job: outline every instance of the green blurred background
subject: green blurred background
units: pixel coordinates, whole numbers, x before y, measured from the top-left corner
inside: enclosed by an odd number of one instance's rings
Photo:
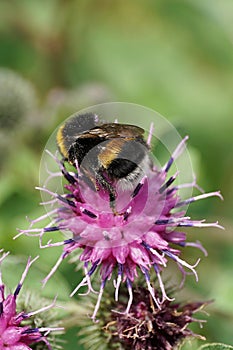
[[[156,110],[172,122],[182,135],[190,134],[189,147],[199,185],[207,191],[220,189],[224,197],[224,202],[214,198],[194,204],[189,212],[195,218],[205,218],[209,221],[219,220],[226,230],[202,229],[190,230],[190,240],[201,240],[210,254],[203,259],[198,268],[200,282],[196,284],[193,277],[189,277],[182,293],[184,300],[204,300],[215,299],[215,303],[208,307],[209,315],[208,322],[200,332],[209,340],[233,344],[232,330],[233,326],[233,280],[232,276],[233,256],[233,220],[232,216],[233,192],[233,2],[229,0],[153,0],[149,1],[135,0],[124,1],[58,0],[42,1],[30,0],[13,1],[0,0],[0,246],[15,254],[38,255],[38,243],[36,239],[22,238],[12,242],[17,227],[27,228],[26,215],[33,219],[44,212],[39,206],[40,194],[34,188],[38,183],[39,168],[41,155],[48,138],[59,123],[73,113],[85,107],[104,102],[119,101],[141,104]],[[64,263],[60,271],[62,281],[61,288],[72,289],[78,274],[73,272],[73,267]],[[58,249],[41,252],[41,265],[47,271],[58,255]],[[76,345],[75,330],[67,336],[68,342],[64,349],[73,349]],[[183,255],[190,261],[200,254],[189,248]]]

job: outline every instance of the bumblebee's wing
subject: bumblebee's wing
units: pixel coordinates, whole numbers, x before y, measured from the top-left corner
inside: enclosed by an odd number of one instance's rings
[[[113,138],[123,138],[132,139],[141,138],[144,133],[144,129],[141,128],[137,126],[127,124],[109,123],[108,124],[104,124],[100,126],[97,126],[88,131],[87,134],[95,136],[105,140]],[[86,137],[86,133],[82,133],[84,134],[80,137]]]
[[[60,127],[57,133],[57,138],[56,136],[57,143],[59,150],[63,156],[67,159],[68,159],[68,152],[71,146],[81,134],[95,127],[97,123],[97,115],[92,113],[88,113],[84,114],[76,115],[75,116],[71,118]]]

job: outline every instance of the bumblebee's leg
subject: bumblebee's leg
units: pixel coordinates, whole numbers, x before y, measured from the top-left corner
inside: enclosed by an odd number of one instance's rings
[[[105,177],[102,172],[98,172],[97,174],[96,172],[96,179],[99,184],[103,187],[103,189],[107,191],[109,195],[109,201],[110,207],[115,215],[117,214],[116,209],[116,192],[114,188],[108,181]]]
[[[114,189],[113,192],[109,192],[109,197],[110,207],[115,215],[117,215],[116,206],[116,195]]]

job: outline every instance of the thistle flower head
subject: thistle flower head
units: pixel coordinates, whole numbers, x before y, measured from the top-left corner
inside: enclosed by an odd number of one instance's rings
[[[5,286],[2,281],[0,273],[0,348],[8,350],[14,349],[17,350],[28,350],[32,349],[36,349],[36,343],[39,347],[43,343],[50,350],[52,349],[48,339],[48,334],[52,331],[61,331],[61,328],[37,327],[31,327],[30,322],[36,314],[47,310],[54,306],[54,302],[52,305],[46,306],[36,311],[31,311],[31,312],[24,310],[18,311],[17,303],[17,299],[29,269],[32,264],[37,258],[32,260],[29,258],[27,264],[20,281],[16,288],[14,293],[5,296]],[[0,259],[0,264],[8,254],[8,253],[4,253]]]
[[[105,330],[112,338],[110,342],[113,343],[118,342],[122,344],[123,349],[133,349],[138,350],[142,349],[155,350],[170,350],[174,349],[184,341],[184,339],[192,337],[198,337],[201,339],[205,339],[205,338],[192,332],[188,327],[190,323],[197,322],[201,323],[205,321],[194,318],[194,314],[205,306],[205,303],[197,302],[182,305],[179,303],[175,303],[169,300],[166,300],[160,305],[160,309],[156,308],[147,290],[141,287],[136,290],[134,294],[135,295],[134,302],[131,308],[130,314],[126,316],[125,314],[113,312],[111,314],[111,321],[105,325]]]
[[[127,187],[112,183],[117,193],[116,202],[116,211],[112,210],[105,190],[101,187],[96,192],[85,180],[83,182],[78,163],[70,172],[63,161],[58,160],[56,156],[50,154],[59,167],[62,176],[66,179],[66,194],[61,194],[51,191],[45,187],[39,189],[52,196],[51,202],[58,206],[46,215],[32,221],[29,229],[21,231],[20,234],[32,235],[37,234],[40,238],[41,247],[48,247],[64,245],[63,252],[56,264],[44,281],[45,284],[62,261],[73,252],[76,252],[76,260],[83,262],[85,276],[72,293],[73,296],[82,286],[87,286],[87,293],[93,290],[91,283],[92,278],[97,269],[100,276],[100,288],[97,303],[91,318],[95,319],[106,284],[112,278],[115,288],[115,300],[118,300],[119,290],[122,283],[126,284],[129,296],[125,311],[128,315],[133,302],[133,284],[139,273],[143,275],[150,295],[159,310],[161,308],[165,300],[169,300],[162,281],[161,272],[167,265],[168,260],[173,260],[184,275],[189,271],[198,279],[195,268],[199,260],[193,266],[181,258],[181,248],[188,246],[194,246],[206,252],[199,242],[186,242],[186,232],[181,231],[183,227],[219,227],[218,223],[205,223],[204,220],[196,221],[185,215],[184,207],[194,201],[212,196],[222,197],[218,191],[182,200],[178,192],[181,187],[195,187],[197,183],[174,185],[177,175],[168,176],[168,172],[174,162],[183,151],[186,145],[187,137],[185,137],[176,148],[165,165],[160,168],[155,164],[146,169],[136,185]],[[61,242],[42,244],[42,238],[45,233],[58,230],[67,231],[72,234],[72,237]],[[34,228],[35,223],[53,215],[52,223],[42,229]],[[157,296],[151,280],[153,274],[157,277],[162,294],[161,301]],[[151,137],[150,133],[147,142],[149,146]],[[49,178],[59,175],[50,173]]]
[[[127,350],[133,349],[138,350],[145,349],[152,350],[165,350],[180,349],[180,345],[186,341],[196,338],[204,340],[203,336],[195,333],[189,328],[190,324],[197,323],[201,326],[206,321],[194,316],[197,313],[201,312],[209,302],[191,302],[186,304],[167,300],[163,301],[158,309],[147,289],[140,285],[140,277],[138,283],[134,290],[134,302],[131,307],[130,312],[126,315],[124,312],[127,302],[127,289],[122,287],[120,300],[117,304],[111,297],[112,290],[111,286],[107,285],[99,311],[101,315],[100,322],[93,324],[86,316],[86,312],[90,310],[91,306],[87,301],[82,305],[83,309],[80,314],[80,328],[79,335],[82,337],[80,341],[86,350],[95,350],[100,348],[104,350],[122,349]],[[93,304],[95,301],[96,297],[92,293],[91,300]],[[158,289],[155,294],[159,299]]]
[[[13,71],[5,68],[1,68],[0,71],[0,129],[5,130],[9,132],[13,129],[19,127],[19,123],[25,118],[32,112],[36,105],[36,94],[32,84]]]

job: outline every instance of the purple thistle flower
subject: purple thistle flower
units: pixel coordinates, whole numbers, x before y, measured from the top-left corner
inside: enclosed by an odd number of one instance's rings
[[[39,313],[47,310],[53,307],[54,303],[48,306],[46,306],[37,311],[29,312],[24,311],[18,312],[16,310],[17,306],[16,301],[30,267],[38,257],[32,260],[29,258],[25,269],[23,273],[20,281],[13,294],[8,294],[5,298],[5,286],[2,281],[0,272],[0,349],[11,350],[29,350],[33,348],[29,347],[33,344],[42,342],[46,345],[49,350],[52,350],[51,346],[47,339],[47,335],[52,331],[62,330],[62,328],[49,328],[45,327],[37,328],[32,328],[31,326],[24,324],[26,320],[28,320],[35,315]],[[0,265],[3,260],[9,253],[4,253],[0,259]]]
[[[44,285],[56,270],[61,262],[74,251],[76,252],[75,260],[83,262],[85,276],[71,294],[72,297],[83,285],[88,287],[87,293],[93,290],[91,283],[91,278],[95,271],[99,270],[101,282],[98,299],[92,316],[95,320],[107,280],[113,278],[115,289],[115,300],[118,300],[119,290],[121,283],[126,283],[129,295],[128,303],[124,313],[128,314],[133,301],[133,291],[132,286],[139,270],[144,276],[148,290],[159,310],[164,300],[170,300],[166,294],[164,285],[161,276],[161,271],[166,266],[169,259],[175,261],[184,276],[188,270],[198,278],[195,268],[199,261],[192,265],[180,258],[180,247],[191,246],[199,248],[206,254],[205,250],[199,242],[186,242],[186,233],[179,229],[183,227],[221,227],[218,222],[206,224],[205,220],[196,221],[185,215],[184,207],[197,200],[213,196],[222,197],[219,191],[203,194],[183,200],[179,197],[178,190],[183,187],[197,187],[195,181],[189,184],[173,185],[178,174],[169,177],[168,172],[174,162],[183,151],[188,137],[185,137],[175,150],[166,164],[160,170],[156,165],[152,166],[134,189],[117,187],[116,212],[112,211],[106,198],[105,190],[94,191],[83,181],[79,174],[79,169],[74,171],[68,171],[63,162],[59,161],[54,155],[50,154],[59,165],[63,177],[69,182],[65,186],[66,194],[59,194],[44,188],[37,188],[52,196],[50,203],[57,203],[57,208],[37,219],[31,221],[29,229],[20,231],[19,235],[36,235],[40,237],[40,246],[44,248],[55,246],[64,245],[63,253],[44,281]],[[73,237],[60,242],[42,244],[42,238],[45,233],[59,230],[71,232]],[[158,300],[150,279],[151,269],[156,274],[162,294],[162,300]],[[33,228],[33,225],[53,215],[54,219],[49,225],[42,229]],[[149,145],[151,137],[151,133],[146,141]]]

